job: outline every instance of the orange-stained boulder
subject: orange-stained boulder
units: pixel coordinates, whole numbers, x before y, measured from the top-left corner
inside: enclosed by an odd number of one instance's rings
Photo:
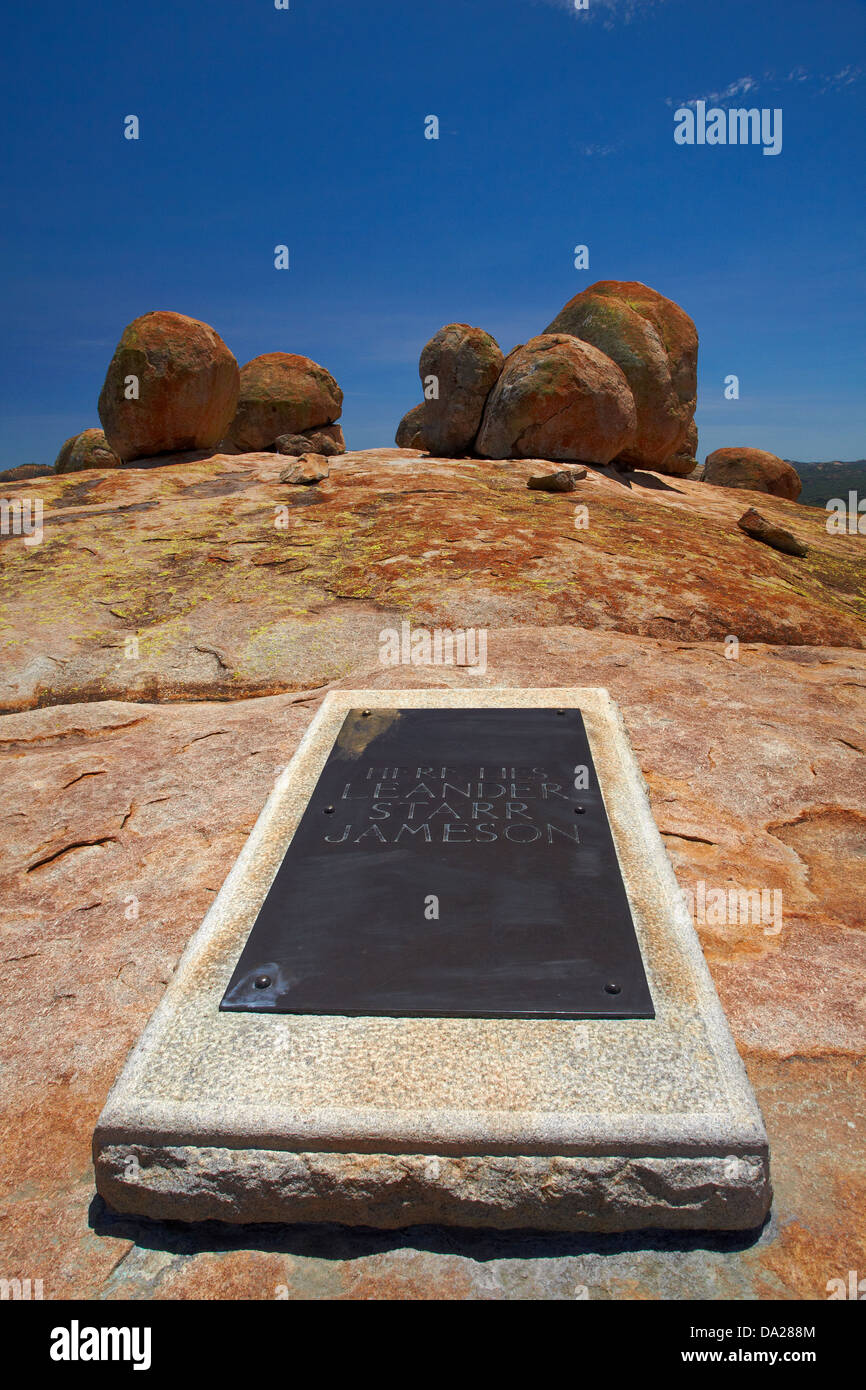
[[[720,486],[762,492],[796,501],[800,493],[802,485],[798,474],[791,464],[768,452],[750,447],[731,447],[717,450],[707,456],[703,478],[704,482]]]
[[[271,449],[281,435],[297,435],[334,423],[341,414],[343,393],[329,372],[307,357],[281,352],[274,352],[257,357],[246,364],[240,371],[240,390],[236,413],[227,432],[231,443],[242,451],[251,452]]]
[[[109,446],[124,463],[137,458],[213,448],[219,442],[234,414],[238,394],[239,376],[237,361],[219,335],[208,325],[173,311],[155,311],[137,318],[125,329],[110,364],[99,399],[98,411]]]
[[[504,364],[504,355],[495,340],[482,329],[461,323],[444,325],[425,346],[420,356],[419,373],[425,392],[423,436],[429,453],[441,457],[465,455],[471,451],[480,427],[485,404]],[[431,378],[435,384],[434,393],[427,392]]]
[[[66,440],[60,450],[54,466],[54,472],[58,474],[81,471],[88,469],[108,469],[121,467],[121,460],[108,444],[103,429],[90,428]]]
[[[489,397],[475,448],[480,455],[496,458],[548,458],[554,460],[578,460],[604,466],[631,444],[636,428],[635,406],[626,378],[616,364],[591,345],[567,334],[546,334],[512,350]]]
[[[424,427],[426,402],[422,402],[406,413],[398,425],[395,437],[396,446],[402,449],[413,449],[426,450],[427,446],[424,434]]]
[[[614,360],[624,373],[633,393],[637,416],[636,436],[622,453],[623,463],[665,471],[667,461],[680,453],[695,412],[698,339],[693,321],[677,304],[639,282],[600,281],[573,298],[547,327],[546,333],[568,333],[591,344]]]

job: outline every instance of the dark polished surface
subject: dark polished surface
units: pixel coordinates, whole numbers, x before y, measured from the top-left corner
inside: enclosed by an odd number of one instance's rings
[[[653,1018],[653,1006],[581,714],[575,709],[350,710],[250,934],[220,1007],[231,1010],[290,1013],[467,1016]]]

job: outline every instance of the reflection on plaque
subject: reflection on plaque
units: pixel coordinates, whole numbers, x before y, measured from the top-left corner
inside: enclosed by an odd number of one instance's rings
[[[655,1013],[581,713],[574,709],[379,709],[349,712],[241,954],[220,1007],[225,1010],[284,1013],[589,1018],[653,1018]]]

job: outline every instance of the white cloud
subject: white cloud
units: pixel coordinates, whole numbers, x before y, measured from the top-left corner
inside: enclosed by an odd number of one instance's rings
[[[818,94],[841,90],[858,82],[863,74],[863,68],[848,65],[835,74],[811,74],[801,66],[793,69],[784,77],[778,79],[772,71],[765,72],[759,80],[750,75],[737,79],[721,91],[705,92],[699,97],[690,97],[676,102],[670,97],[665,99],[667,105],[681,107],[694,106],[699,99],[713,104],[761,90],[778,90],[788,85],[816,87]]]

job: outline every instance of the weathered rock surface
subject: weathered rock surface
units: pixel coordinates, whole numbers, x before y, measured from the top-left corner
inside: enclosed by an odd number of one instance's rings
[[[778,644],[860,647],[866,635],[862,537],[827,535],[823,512],[765,495],[760,503],[767,519],[790,530],[810,548],[804,560],[756,544],[736,527],[744,504],[738,491],[636,472],[619,479],[590,470],[580,486],[590,525],[577,530],[573,499],[527,489],[530,475],[553,470],[547,461],[436,460],[394,450],[349,452],[316,488],[288,489],[278,480],[287,460],[272,453],[224,457],[178,467],[91,472],[6,485],[10,499],[22,489],[44,501],[43,542],[30,548],[12,535],[0,539],[3,581],[0,603],[0,710],[105,698],[165,699],[229,698],[316,687],[339,678],[378,650],[378,631],[401,618],[447,627],[573,626],[688,641],[738,639]],[[289,504],[288,526],[276,524]]]
[[[325,456],[310,453],[299,456],[286,468],[279,474],[279,481],[284,483],[309,486],[329,478],[329,467]]]
[[[240,390],[236,413],[227,432],[228,438],[237,449],[244,451],[270,450],[279,436],[300,434],[333,424],[341,414],[343,393],[329,372],[307,357],[281,352],[274,352],[260,356],[245,364],[240,373]]]
[[[124,463],[138,458],[186,451],[212,449],[222,437],[233,417],[238,397],[239,377],[237,361],[219,335],[208,325],[173,311],[153,311],[133,321],[124,331],[108,369],[99,399],[99,415],[109,446]],[[138,398],[128,398],[131,376],[137,380]]]
[[[749,508],[738,521],[738,526],[743,532],[781,552],[802,557],[808,553],[808,548],[789,531],[782,527],[772,524],[754,508]]]
[[[397,447],[401,449],[409,449],[428,450],[423,431],[423,426],[425,415],[425,402],[422,402],[406,413],[400,422],[397,429],[395,439]]]
[[[591,1298],[824,1299],[829,1278],[866,1268],[866,1098],[864,976],[866,970],[864,538],[826,534],[824,513],[766,494],[760,510],[810,547],[802,560],[759,546],[736,528],[745,500],[735,491],[638,472],[619,480],[589,470],[579,489],[591,525],[574,529],[574,498],[529,490],[526,480],[546,463],[426,459],[394,449],[346,454],[329,478],[310,490],[279,483],[286,459],[261,453],[162,468],[43,477],[7,490],[44,499],[44,542],[28,550],[14,535],[0,539],[3,707],[22,711],[0,717],[3,967],[0,1050],[4,1073],[0,1126],[4,1277],[43,1278],[45,1298],[573,1299],[580,1289]],[[621,707],[651,793],[653,810],[681,884],[781,890],[784,914],[778,935],[742,921],[695,923],[767,1123],[776,1200],[772,1220],[753,1241],[698,1235],[642,1238],[416,1230],[404,1233],[210,1228],[187,1232],[110,1215],[93,1201],[90,1135],[110,1087],[328,686],[606,685]],[[429,626],[488,628],[488,669],[381,666],[379,632],[405,618]],[[288,530],[274,527],[275,509],[290,502]],[[729,659],[728,635],[740,637],[738,659]]]
[[[486,402],[501,372],[505,358],[496,341],[481,328],[455,323],[441,328],[425,346],[420,357],[419,374],[426,393],[422,433],[429,453],[441,456],[460,456],[471,452],[480,427]],[[429,395],[426,388],[431,378],[435,379],[435,394]]]
[[[791,464],[772,454],[762,450],[742,447],[718,449],[706,457],[703,481],[717,486],[750,490],[794,500],[799,496],[802,485],[798,474]]]
[[[53,472],[57,474],[77,472],[88,469],[118,468],[122,466],[121,460],[109,446],[103,430],[92,428],[66,440],[61,449],[55,462]]]
[[[636,434],[622,449],[622,460],[632,466],[642,466],[667,471],[667,461],[679,455],[695,413],[698,340],[694,322],[677,304],[639,282],[600,281],[574,297],[548,326],[544,333],[569,333],[593,345],[619,365],[632,391],[637,414]]]
[[[345,453],[345,442],[342,429],[339,425],[330,425],[301,434],[293,435],[283,435],[277,438],[274,446],[275,452],[285,455],[299,456],[308,452],[330,457]]]
[[[535,457],[607,464],[629,444],[635,433],[635,407],[627,381],[615,363],[590,345],[565,333],[538,336],[511,352],[488,399],[476,445],[477,453],[490,458],[520,458]]]

